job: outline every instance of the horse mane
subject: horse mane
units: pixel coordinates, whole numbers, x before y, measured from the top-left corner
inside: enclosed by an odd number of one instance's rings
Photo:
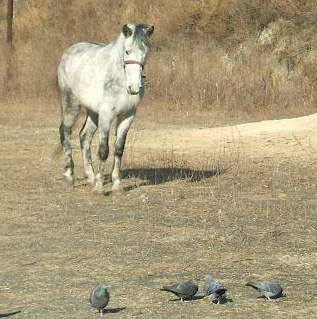
[[[147,25],[143,24],[136,24],[134,36],[134,41],[136,41],[140,48],[141,49],[145,48],[144,47],[144,46],[149,47],[150,45],[149,37],[147,35],[146,31]]]

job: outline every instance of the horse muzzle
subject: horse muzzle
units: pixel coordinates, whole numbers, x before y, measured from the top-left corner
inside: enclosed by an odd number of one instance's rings
[[[127,90],[128,94],[133,95],[138,95],[140,93],[140,89],[136,91],[134,88],[133,90],[131,86],[128,86]]]

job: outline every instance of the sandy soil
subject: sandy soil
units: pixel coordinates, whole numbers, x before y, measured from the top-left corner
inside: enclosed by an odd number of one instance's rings
[[[158,149],[165,150],[167,145],[172,148],[175,152],[182,153],[203,153],[207,154],[223,148],[241,148],[245,156],[252,158],[258,158],[280,156],[299,159],[316,157],[317,145],[317,114],[297,118],[265,121],[224,127],[208,128],[186,128],[182,127],[160,128],[152,130],[141,130],[137,132],[135,138],[136,142],[134,146],[141,149]]]
[[[316,318],[317,254],[316,181],[317,115],[281,121],[270,121],[217,128],[202,127],[174,121],[175,113],[165,123],[148,125],[147,118],[141,114],[130,133],[124,159],[123,171],[125,192],[119,195],[111,194],[109,179],[110,161],[107,167],[104,195],[95,195],[84,182],[77,139],[73,139],[77,181],[74,188],[67,187],[62,178],[62,158],[51,157],[58,142],[58,119],[50,117],[37,121],[21,121],[17,124],[1,122],[0,171],[1,193],[0,214],[0,317],[25,318],[85,318],[98,316],[88,305],[89,291],[99,282],[106,281],[110,286],[111,300],[108,309],[107,318],[299,318]],[[178,280],[194,279],[199,283],[201,295],[204,275],[209,271],[224,283],[233,302],[223,305],[214,305],[204,298],[183,304],[158,289],[163,285]],[[251,279],[274,279],[280,280],[286,296],[274,302],[256,299],[244,284]]]

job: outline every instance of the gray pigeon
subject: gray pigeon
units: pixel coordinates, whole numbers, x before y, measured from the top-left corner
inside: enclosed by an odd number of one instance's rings
[[[255,289],[259,292],[260,296],[258,297],[264,297],[268,299],[268,300],[275,299],[276,299],[282,296],[283,290],[281,286],[278,282],[274,281],[272,281],[254,282],[250,281],[245,285],[251,287]]]
[[[209,274],[208,273],[205,277],[206,282],[205,291],[205,296],[209,297],[212,301],[213,302],[218,304],[220,303],[224,303],[226,300],[225,294],[227,290],[220,282],[215,279]]]
[[[90,295],[90,299],[89,299],[91,306],[97,309],[98,309],[99,314],[103,314],[103,311],[104,309],[107,305],[109,301],[110,297],[108,290],[107,291],[108,286],[105,284],[101,284],[99,285],[93,289]]]
[[[175,284],[164,286],[159,290],[164,291],[166,291],[171,292],[180,298],[181,301],[187,300],[191,300],[197,292],[198,291],[198,287],[194,282],[190,281],[186,281],[186,282],[175,283]]]

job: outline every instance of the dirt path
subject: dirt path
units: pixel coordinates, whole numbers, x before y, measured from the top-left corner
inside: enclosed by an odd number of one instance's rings
[[[278,156],[297,159],[312,159],[316,157],[317,151],[317,114],[290,119],[264,121],[233,126],[213,128],[171,128],[144,130],[134,130],[132,140],[133,146],[141,150],[145,148],[155,150],[159,149],[164,150],[171,147],[176,153],[188,154],[193,153],[195,154],[220,152],[224,149],[231,150],[242,151],[246,156],[251,158],[274,157]]]
[[[98,318],[87,302],[90,291],[97,283],[105,281],[111,286],[111,300],[106,318],[178,319],[195,318],[230,318],[248,318],[257,313],[257,318],[313,318],[316,313],[316,211],[317,203],[316,194],[317,164],[314,160],[317,143],[315,115],[290,120],[272,121],[217,128],[198,128],[182,123],[175,125],[172,118],[162,124],[149,120],[141,114],[130,132],[123,167],[123,184],[126,191],[121,194],[106,194],[112,188],[107,175],[105,183],[105,195],[94,194],[81,178],[83,173],[77,132],[74,132],[74,151],[76,184],[74,188],[67,187],[62,178],[63,158],[52,158],[52,154],[58,143],[58,117],[0,125],[2,137],[0,145],[0,259],[2,263],[0,271],[0,318],[17,312],[12,319]],[[165,284],[179,280],[197,280],[202,294],[203,278],[208,271],[214,274],[228,289],[228,296],[234,301],[226,305],[217,306],[204,299],[182,304],[158,290]],[[287,296],[273,303],[255,299],[244,283],[252,279],[279,279]],[[106,173],[110,172],[111,162],[109,158]]]

